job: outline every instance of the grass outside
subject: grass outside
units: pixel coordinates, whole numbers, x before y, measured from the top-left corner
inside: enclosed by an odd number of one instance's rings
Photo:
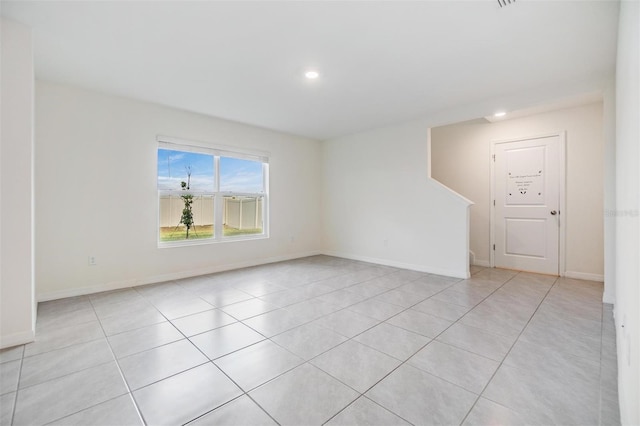
[[[160,227],[160,241],[162,242],[179,241],[186,240],[186,229],[183,225],[176,227]],[[189,240],[213,238],[214,232],[213,225],[207,225],[203,226],[196,226],[189,231]],[[224,237],[229,237],[246,235],[259,234],[263,232],[262,228],[248,229],[237,229],[224,226],[223,233]]]
[[[182,226],[176,227],[160,227],[160,241],[164,242],[173,241],[180,241],[186,239],[186,227]],[[213,237],[213,225],[206,225],[202,226],[196,226],[191,229],[189,233],[189,240],[211,238]]]

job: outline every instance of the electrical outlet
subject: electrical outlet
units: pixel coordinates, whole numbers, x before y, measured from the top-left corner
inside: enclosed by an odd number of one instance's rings
[[[96,266],[97,264],[95,256],[89,256],[88,259],[88,265],[91,266]]]
[[[388,239],[384,239],[383,241],[383,245],[384,247],[388,247],[388,243],[389,243]]]

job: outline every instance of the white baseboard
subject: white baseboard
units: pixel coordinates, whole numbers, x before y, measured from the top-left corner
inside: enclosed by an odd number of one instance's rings
[[[598,274],[587,273],[571,271],[567,271],[564,273],[564,277],[568,278],[584,280],[602,282],[604,282],[604,275]]]
[[[606,285],[605,287],[605,291],[603,294],[603,298],[602,302],[605,304],[608,304],[615,305],[615,294],[610,294],[610,293],[606,291]]]
[[[187,270],[166,274],[157,275],[133,279],[110,282],[91,286],[75,288],[43,293],[37,295],[38,302],[42,302],[47,301],[79,296],[120,289],[175,280],[243,268],[307,257],[322,254],[319,250],[308,252],[251,260],[230,264],[210,266],[202,268]]]
[[[490,261],[487,260],[475,259],[473,263],[474,266],[477,266],[490,268],[491,266]]]
[[[322,254],[332,256],[348,259],[388,266],[439,275],[465,279],[470,278],[469,270],[454,270],[421,265],[417,265],[385,259],[354,255],[346,253],[331,251],[323,251]]]
[[[33,330],[23,332],[15,333],[8,335],[4,336],[0,336],[0,349],[2,349],[24,344],[32,342],[35,340],[35,331]]]

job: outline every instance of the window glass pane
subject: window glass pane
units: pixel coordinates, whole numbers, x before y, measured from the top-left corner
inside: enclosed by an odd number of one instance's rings
[[[159,200],[160,204],[160,242],[188,240],[208,238],[212,238],[214,234],[214,197],[210,195],[198,196],[192,196],[185,194],[184,196],[172,195],[161,195]],[[185,211],[188,202],[190,202],[191,211],[190,214]],[[190,222],[190,226],[186,225]]]
[[[180,190],[183,188],[182,181],[189,190],[212,192],[214,191],[214,159],[213,155],[191,152],[180,151],[164,149],[158,149],[158,190]]]
[[[259,234],[263,233],[263,197],[224,196],[223,199],[223,236],[228,237],[242,235]]]
[[[261,162],[227,157],[220,157],[220,191],[228,192],[260,193],[264,192],[263,174]]]

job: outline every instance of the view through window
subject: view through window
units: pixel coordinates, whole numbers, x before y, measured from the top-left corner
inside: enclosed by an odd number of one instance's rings
[[[157,157],[159,210],[159,242],[163,244],[214,241],[238,238],[256,238],[266,236],[267,190],[268,163],[264,157],[197,147],[161,143],[158,149]]]

